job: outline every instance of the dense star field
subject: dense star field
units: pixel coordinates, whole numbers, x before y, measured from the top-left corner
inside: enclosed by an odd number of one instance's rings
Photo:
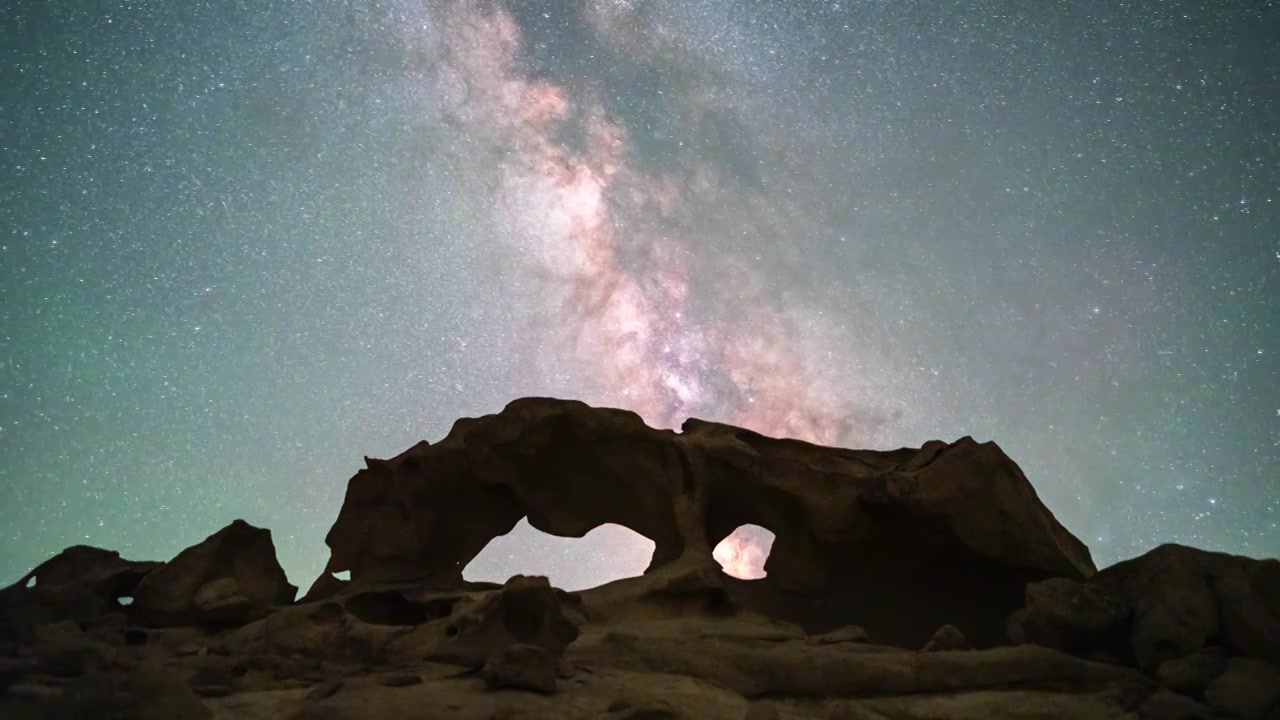
[[[4,583],[69,544],[98,544],[137,559],[165,559],[238,517],[272,529],[283,566],[305,590],[328,556],[322,542],[363,455],[390,457],[421,439],[441,439],[455,418],[495,412],[515,396],[548,395],[634,409],[657,427],[695,416],[828,444],[885,448],[969,435],[997,441],[1023,468],[1048,505],[1107,564],[1170,540],[1256,556],[1280,556],[1280,50],[1276,2],[1122,4],[868,1],[738,3],[727,0],[340,0],[311,3],[18,3],[0,7],[0,575]],[[577,541],[548,538],[524,525],[492,545],[467,571],[474,580],[542,572],[564,587],[582,587],[642,571],[652,544],[614,526]],[[758,532],[736,549],[757,564],[768,541]]]

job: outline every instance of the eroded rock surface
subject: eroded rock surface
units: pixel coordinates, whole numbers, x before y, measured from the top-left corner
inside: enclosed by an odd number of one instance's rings
[[[578,537],[605,523],[619,523],[656,543],[650,571],[666,566],[715,567],[710,550],[740,525],[756,524],[776,534],[763,581],[725,586],[741,603],[818,630],[849,623],[848,613],[876,620],[880,640],[919,648],[939,625],[954,624],[978,647],[1003,641],[1005,616],[1021,604],[1024,584],[1051,576],[1088,577],[1095,570],[1086,547],[1055,520],[1017,466],[996,445],[968,439],[888,452],[833,449],[766,437],[735,427],[690,419],[679,433],[649,428],[632,412],[594,408],[579,402],[535,398],[515,401],[499,414],[460,421],[440,444],[421,443],[391,460],[373,460],[350,481],[344,505],[326,540],[332,552],[326,572],[307,599],[338,590],[331,574],[349,570],[352,584],[410,581],[442,587],[461,587],[461,570],[490,542],[527,516],[531,526],[552,534]],[[831,606],[797,601],[796,597],[841,598]]]
[[[85,623],[93,622],[104,614],[120,609],[120,599],[132,596],[142,578],[162,565],[158,562],[132,561],[123,559],[118,552],[87,546],[79,545],[70,547],[42,564],[10,586],[0,591],[0,646],[19,641],[30,641],[35,628],[41,625],[69,620]]]
[[[736,428],[691,420],[680,434],[649,429],[630,413],[553,400],[518,400],[497,416],[459,421],[444,442],[420,445],[356,474],[328,541],[332,554],[326,572],[299,603],[280,569],[268,532],[237,521],[166,563],[135,563],[98,548],[72,547],[0,593],[0,717],[373,719],[410,717],[773,720],[1102,719],[1280,718],[1280,671],[1276,666],[1280,564],[1168,545],[1095,574],[1087,550],[1052,518],[1021,473],[994,445],[964,440],[890,452],[850,451],[770,439]],[[655,557],[646,574],[572,594],[552,587],[546,578],[515,576],[503,584],[462,582],[461,569],[488,541],[525,517],[545,532],[578,536],[605,522],[620,523],[655,540]],[[739,525],[759,524],[777,535],[764,580],[738,580],[721,573],[709,550]]]

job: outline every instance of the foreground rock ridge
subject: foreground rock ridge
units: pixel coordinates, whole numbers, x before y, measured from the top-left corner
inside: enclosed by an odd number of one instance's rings
[[[635,413],[546,398],[526,398],[491,416],[459,420],[442,442],[418,444],[391,460],[370,459],[354,477],[326,542],[331,552],[326,570],[300,599],[279,565],[270,532],[238,520],[166,562],[131,561],[98,547],[72,546],[0,592],[0,718],[609,718],[637,720],[667,718],[901,720],[948,718],[1280,719],[1280,563],[1168,545],[1098,572],[1086,547],[1053,517],[1016,464],[994,444],[965,439],[891,451],[846,450],[766,437],[728,425],[691,420],[678,432],[649,428]],[[626,526],[655,542],[653,560],[644,574],[573,594],[550,586],[546,578],[515,576],[502,585],[463,581],[462,570],[489,543],[524,519],[548,534],[578,537],[607,522]],[[718,543],[745,523],[764,527],[776,535],[762,580],[740,580],[725,575],[710,554]]]

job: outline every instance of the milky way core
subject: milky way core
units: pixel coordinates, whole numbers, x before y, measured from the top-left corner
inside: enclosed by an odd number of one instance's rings
[[[606,72],[559,81],[527,62],[530,39],[506,7],[486,2],[456,2],[440,8],[426,23],[436,29],[430,86],[463,85],[462,98],[443,107],[437,132],[466,137],[467,166],[485,170],[480,201],[492,204],[502,269],[523,302],[520,354],[528,385],[544,387],[566,381],[589,402],[635,410],[652,425],[671,429],[690,416],[711,416],[761,432],[830,444],[872,444],[880,439],[871,420],[884,412],[880,398],[863,398],[858,383],[837,384],[831,367],[847,360],[833,352],[843,331],[799,298],[771,292],[766,272],[790,242],[784,216],[802,217],[804,207],[787,199],[791,186],[776,194],[757,189],[707,159],[704,148],[677,140],[661,166],[644,166],[628,118],[607,108],[603,99],[617,92]],[[690,74],[663,100],[686,109],[693,132],[710,117],[736,112],[704,87],[711,79]],[[585,6],[582,15],[603,30],[642,23],[624,3]],[[631,38],[601,31],[599,54],[621,58]],[[655,33],[642,49],[654,59],[680,50]]]

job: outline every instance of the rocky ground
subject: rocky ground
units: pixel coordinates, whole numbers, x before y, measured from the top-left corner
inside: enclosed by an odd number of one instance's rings
[[[1086,547],[1055,520],[1016,465],[993,444],[969,440],[887,452],[842,450],[768,438],[737,428],[691,420],[680,434],[650,429],[631,413],[548,399],[524,399],[493,416],[459,421],[441,444],[420,444],[391,460],[372,460],[353,479],[328,541],[330,566],[299,601],[277,562],[269,531],[237,521],[167,562],[136,562],[99,548],[72,546],[0,593],[0,718],[630,718],[901,720],[946,718],[1236,718],[1280,720],[1280,563],[1169,545],[1097,572]],[[460,571],[489,541],[525,518],[545,532],[576,537],[605,522],[620,523],[655,540],[654,561],[644,575],[573,594],[551,587],[545,578],[516,576],[502,586],[463,582]],[[746,522],[769,528],[777,537],[762,580],[738,580],[722,575],[710,548]]]

